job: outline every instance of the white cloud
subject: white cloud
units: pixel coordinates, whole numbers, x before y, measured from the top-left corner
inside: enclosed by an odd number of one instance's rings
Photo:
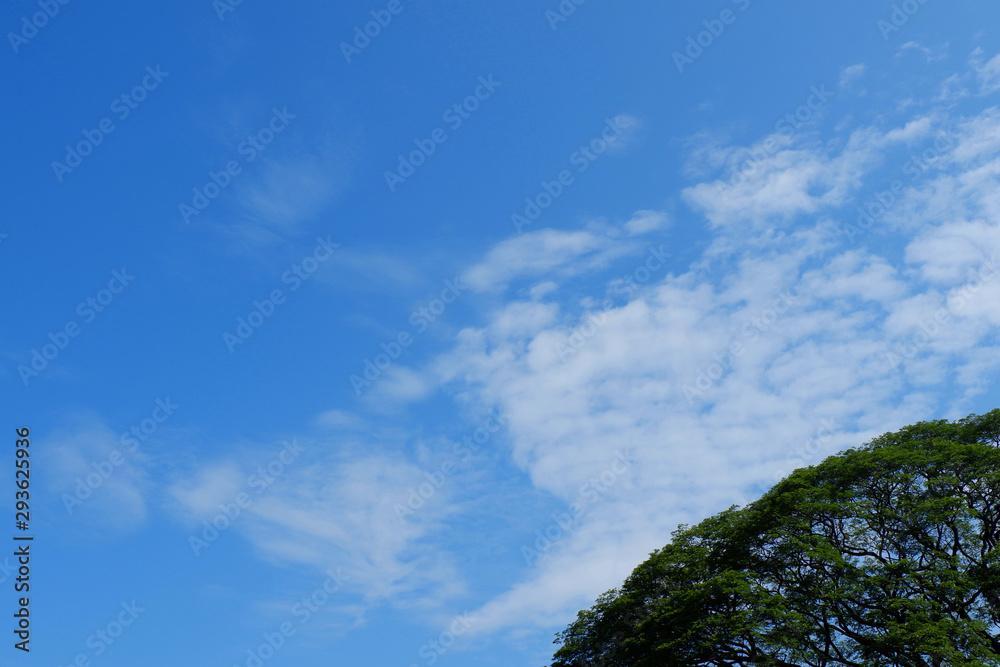
[[[843,69],[838,82],[838,87],[843,89],[851,86],[856,81],[863,77],[867,70],[866,64],[857,64]]]
[[[949,43],[945,43],[933,49],[914,41],[909,41],[902,46],[897,54],[897,57],[904,55],[907,51],[916,51],[923,55],[926,63],[934,62],[942,60],[946,58],[948,54]]]
[[[196,217],[191,217],[191,223],[209,227],[226,238],[237,253],[248,255],[260,255],[266,249],[303,233],[310,222],[338,197],[348,183],[350,171],[348,155],[354,152],[346,138],[336,138],[334,131],[307,132],[298,126],[299,120],[288,120],[289,126],[274,137],[272,142],[262,146],[262,150],[251,149],[246,142],[247,128],[254,127],[247,119],[247,109],[236,109],[230,124],[215,129],[216,138],[228,147],[218,158],[220,165],[236,161],[240,169],[221,190],[218,199]]]
[[[968,86],[969,75],[967,74],[955,74],[950,76],[941,83],[936,101],[950,102],[954,102],[966,97],[970,94]]]
[[[250,220],[274,229],[294,229],[306,219],[317,213],[338,194],[342,185],[333,166],[321,158],[307,155],[294,159],[283,159],[266,162],[260,166],[255,178],[245,183],[237,182],[239,203]]]
[[[396,364],[387,368],[376,381],[371,391],[366,394],[366,400],[370,406],[378,408],[391,408],[401,404],[415,401],[426,397],[435,386],[419,373]]]
[[[1000,53],[988,61],[983,62],[984,55],[982,49],[977,49],[972,55],[970,61],[975,70],[977,80],[980,86],[978,95],[989,95],[994,93],[1000,91]]]
[[[195,475],[183,471],[167,490],[172,509],[194,535],[200,536],[203,522],[221,513],[220,505],[232,505],[243,492],[251,499],[218,539],[248,539],[261,557],[280,566],[308,565],[320,572],[340,566],[349,577],[348,591],[363,601],[361,609],[390,600],[396,605],[431,605],[462,590],[461,580],[447,560],[436,556],[421,542],[446,513],[449,489],[443,488],[420,511],[401,516],[399,508],[407,503],[407,491],[427,481],[421,469],[395,454],[366,452],[373,444],[347,441],[296,441],[305,452],[288,464],[287,460],[277,474],[267,466],[277,459],[279,452],[257,447],[242,447],[231,456],[202,466]]]
[[[940,119],[933,112],[888,129],[862,128],[822,145],[776,134],[747,149],[755,158],[743,177],[733,178],[748,152],[718,143],[704,151],[703,162],[727,169],[726,177],[694,184],[682,194],[716,234],[710,249],[692,265],[656,275],[621,302],[599,302],[613,287],[602,284],[588,299],[566,298],[560,288],[568,277],[602,271],[646,251],[636,236],[665,229],[666,215],[642,209],[620,226],[594,224],[579,230],[539,229],[496,244],[462,278],[499,301],[483,323],[459,331],[452,349],[419,369],[390,368],[369,397],[377,403],[417,401],[442,386],[478,408],[501,407],[507,421],[509,455],[539,496],[571,506],[623,451],[635,462],[600,493],[509,587],[479,605],[474,633],[561,626],[600,592],[618,583],[681,522],[692,522],[753,495],[782,475],[897,426],[941,414],[940,386],[950,384],[967,400],[990,385],[996,368],[995,335],[1000,323],[1000,279],[970,283],[970,274],[1000,250],[999,111],[989,108],[975,117],[953,121],[957,140],[935,160],[934,172],[911,184],[884,224],[907,234],[891,252],[847,244],[836,223],[854,208],[866,178],[893,148],[929,139]],[[367,601],[431,606],[466,592],[463,574],[438,531],[466,509],[448,486],[415,516],[401,523],[395,505],[427,478],[395,448],[372,449],[370,442],[321,441],[252,504],[233,529],[276,565],[342,566]],[[202,519],[246,483],[247,451],[201,468],[169,489],[177,510],[188,520]],[[358,428],[358,417],[335,409],[317,417],[316,426],[332,429]],[[963,303],[921,343],[917,333],[959,294]],[[496,489],[483,489],[478,512],[508,512]],[[952,417],[965,412],[966,401],[946,406]],[[526,289],[503,292],[518,279]]]
[[[291,472],[288,482],[263,495],[254,508],[247,533],[252,542],[268,556],[280,562],[293,561],[322,568],[335,564],[342,565],[354,580],[351,588],[370,600],[382,600],[396,596],[410,597],[418,591],[432,599],[446,597],[461,589],[460,579],[448,562],[419,547],[418,542],[441,517],[439,501],[401,522],[395,506],[406,501],[406,490],[426,482],[419,468],[387,456],[370,456],[346,460],[340,463],[318,462],[302,470]]]
[[[231,503],[238,494],[250,490],[245,488],[247,476],[242,467],[232,460],[205,464],[169,488],[168,494],[174,507],[195,523],[214,517],[220,510],[220,505]]]
[[[639,134],[643,128],[643,124],[642,120],[635,116],[623,113],[615,116],[611,119],[614,126],[622,130],[619,134],[607,142],[607,149],[611,152],[618,152],[628,150],[637,144],[639,140]]]
[[[994,56],[991,60],[985,61],[985,53],[982,48],[978,48],[970,54],[968,61],[969,71],[953,74],[942,83],[938,97],[938,101],[954,102],[974,94],[981,96],[990,95],[1000,90],[1000,55]]]
[[[148,491],[142,451],[132,451],[120,442],[120,436],[100,420],[92,415],[80,413],[71,417],[70,424],[49,436],[44,456],[46,469],[50,470],[51,489],[55,498],[59,499],[59,510],[74,519],[106,529],[129,530],[137,528],[145,522],[148,513],[146,495]]]
[[[319,414],[314,420],[317,425],[325,428],[336,429],[358,429],[364,427],[365,421],[357,416],[342,410],[332,409]]]
[[[813,214],[841,205],[862,184],[862,178],[881,159],[879,150],[888,141],[900,139],[899,134],[892,137],[872,129],[855,131],[839,152],[834,154],[824,147],[792,145],[788,137],[780,134],[771,135],[748,151],[746,160],[732,165],[724,178],[691,186],[683,191],[685,201],[704,214],[714,227],[744,225],[758,228],[772,224],[787,224],[804,214]]]
[[[863,251],[848,251],[833,258],[821,269],[805,272],[802,283],[802,291],[824,299],[853,299],[876,302],[889,305],[903,297],[908,289],[898,270],[890,265],[884,258],[870,255]]]
[[[609,246],[609,239],[588,231],[563,232],[551,229],[542,229],[524,234],[500,243],[489,253],[484,261],[468,270],[463,277],[477,291],[503,289],[510,280],[523,275],[529,276],[544,274],[558,268],[566,267],[582,257],[601,257],[600,252]]]
[[[482,261],[465,271],[462,277],[476,291],[504,291],[511,281],[521,278],[530,278],[544,275],[550,277],[564,277],[606,266],[614,259],[643,250],[640,244],[622,238],[622,227],[630,237],[645,234],[664,227],[667,220],[665,214],[653,211],[639,211],[620,228],[593,224],[592,229],[569,231],[542,229],[528,232],[499,243],[490,250]]]
[[[669,220],[665,214],[658,211],[644,210],[642,211],[637,211],[631,219],[625,223],[624,228],[630,235],[641,235],[655,230],[664,228],[669,224]]]
[[[565,271],[586,271],[600,264],[588,260],[603,247],[590,232],[559,232],[552,254],[531,255],[529,247],[545,247],[542,237],[499,244],[476,270],[512,263],[543,285],[526,302],[512,296],[481,325],[460,332],[453,350],[431,365],[442,382],[489,405],[500,405],[508,418],[511,454],[539,493],[554,495],[569,507],[620,449],[636,457],[634,474],[608,490],[508,589],[479,607],[477,633],[561,626],[602,591],[620,582],[678,523],[696,521],[769,486],[777,477],[896,427],[933,416],[961,416],[969,411],[961,399],[941,406],[941,385],[953,386],[967,400],[989,386],[999,362],[987,358],[1000,324],[1000,280],[989,277],[984,260],[1000,251],[996,109],[987,109],[974,118],[955,120],[957,141],[941,155],[935,174],[905,190],[896,212],[925,210],[911,221],[896,253],[849,246],[833,220],[851,212],[865,175],[883,162],[890,148],[933,138],[937,111],[887,131],[856,129],[838,149],[783,145],[759,163],[757,171],[724,194],[719,181],[694,185],[684,194],[718,232],[712,251],[686,272],[652,281],[626,302],[602,310],[603,320],[568,357],[556,350],[585,320],[578,307],[556,301],[559,291],[549,288]],[[792,232],[769,233],[764,224],[807,217]],[[933,323],[943,308],[950,309],[945,322]],[[517,265],[518,251],[530,258]]]
[[[345,247],[338,250],[337,262],[331,264],[329,271],[324,273],[322,279],[344,288],[396,292],[404,288],[425,287],[430,285],[425,276],[412,263],[398,254],[365,248]]]
[[[925,116],[914,120],[899,128],[889,131],[885,136],[885,142],[890,143],[900,142],[903,143],[911,143],[917,140],[927,137],[932,131],[934,125],[934,121],[930,116]]]

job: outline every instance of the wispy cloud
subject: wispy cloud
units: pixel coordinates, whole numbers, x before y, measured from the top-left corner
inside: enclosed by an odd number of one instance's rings
[[[308,155],[295,158],[281,158],[271,161],[265,161],[256,177],[238,186],[238,203],[248,221],[270,228],[287,231],[296,229],[304,221],[317,214],[341,192],[344,186],[343,167],[331,156],[324,157]]]
[[[145,457],[141,451],[133,451],[122,439],[123,434],[115,432],[94,414],[78,412],[68,416],[64,425],[47,438],[48,442],[43,454],[50,474],[50,491],[59,500],[60,510],[73,518],[106,530],[127,531],[139,528],[146,520],[148,513],[147,499],[151,486],[146,474]]]
[[[423,603],[429,605],[462,591],[461,578],[447,560],[421,543],[447,510],[447,491],[442,491],[439,500],[411,520],[401,524],[396,506],[402,490],[426,482],[423,471],[400,454],[364,452],[372,445],[337,438],[336,442],[324,439],[293,441],[305,452],[291,461],[261,446],[240,446],[232,456],[200,464],[198,471],[184,471],[166,490],[169,508],[197,540],[206,524],[225,525],[226,535],[207,537],[204,549],[217,539],[248,539],[259,556],[279,566],[306,565],[320,572],[338,565],[351,577],[348,591],[363,609],[387,602],[399,605]],[[329,411],[318,418],[323,424],[345,424],[344,414]],[[218,524],[219,514],[239,505],[239,516]]]
[[[511,294],[482,325],[462,331],[453,350],[432,364],[444,384],[502,407],[509,419],[513,459],[529,476],[536,491],[572,504],[588,481],[600,473],[615,450],[628,449],[638,462],[629,483],[611,489],[524,572],[522,580],[480,607],[477,633],[552,627],[568,621],[573,610],[616,583],[678,524],[745,500],[783,475],[893,427],[939,413],[964,414],[962,401],[982,391],[996,360],[983,361],[995,347],[1000,293],[998,189],[1000,118],[994,108],[950,120],[958,138],[942,155],[935,174],[906,188],[899,211],[917,212],[899,239],[903,257],[849,244],[833,220],[857,217],[853,207],[864,180],[895,149],[933,140],[942,109],[907,121],[892,130],[854,129],[835,152],[818,145],[787,146],[761,165],[759,172],[729,192],[717,181],[692,185],[684,195],[717,231],[719,253],[681,273],[665,275],[633,294],[630,301],[601,310],[604,321],[573,355],[561,358],[554,347],[585,320],[579,309],[566,307],[550,287],[566,271],[583,272],[624,260],[620,255],[594,261],[609,241],[587,230],[541,234],[498,245],[469,273],[484,287],[527,274],[539,285],[529,301]],[[940,407],[940,383],[954,384],[963,400]],[[727,263],[726,275],[701,270],[706,261]],[[782,223],[787,231],[774,235],[765,225]]]
[[[934,48],[930,48],[915,41],[909,41],[902,45],[899,52],[897,53],[897,57],[901,56],[909,52],[917,52],[924,56],[925,62],[929,63],[939,61],[947,58],[949,45],[947,42]]]
[[[476,291],[503,291],[514,279],[544,276],[551,278],[568,276],[607,266],[615,259],[642,251],[644,247],[641,243],[623,237],[623,230],[630,237],[646,234],[666,227],[668,219],[664,212],[641,210],[620,226],[596,224],[585,230],[558,230],[546,228],[525,233],[497,244],[489,251],[484,259],[464,272],[463,277]]]
[[[911,141],[927,133],[930,128],[930,120],[918,119],[888,132],[869,127],[855,130],[839,148],[831,148],[777,134],[767,137],[750,150],[751,155],[760,155],[749,168],[733,160],[727,172],[718,180],[696,184],[683,191],[684,200],[703,214],[714,227],[746,225],[760,229],[768,225],[786,226],[802,216],[830,211],[844,204],[862,186],[864,177],[881,162],[885,149],[893,143]],[[729,151],[735,158],[737,151]]]
[[[838,85],[841,89],[850,87],[864,76],[867,70],[866,64],[857,64],[852,66],[845,68],[841,73]]]
[[[1000,53],[989,60],[984,62],[984,53],[981,49],[977,49],[972,55],[970,61],[975,70],[976,78],[979,84],[979,89],[978,94],[983,96],[992,94],[1000,91]]]

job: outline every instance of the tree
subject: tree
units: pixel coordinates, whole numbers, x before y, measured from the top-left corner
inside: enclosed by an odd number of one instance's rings
[[[731,508],[692,527],[680,526],[670,542],[637,567],[620,588],[609,591],[557,636],[553,667],[747,667],[967,667],[1000,666],[1000,408],[982,416],[918,423],[827,459],[812,467],[797,470],[744,509]]]

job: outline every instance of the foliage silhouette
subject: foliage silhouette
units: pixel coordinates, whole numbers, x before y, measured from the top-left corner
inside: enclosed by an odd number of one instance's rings
[[[917,423],[797,471],[743,509],[731,508],[692,527],[680,526],[666,546],[652,553],[619,588],[607,592],[557,636],[553,667],[749,667],[967,667],[1000,666],[1000,472],[1000,409],[952,422],[944,420]]]

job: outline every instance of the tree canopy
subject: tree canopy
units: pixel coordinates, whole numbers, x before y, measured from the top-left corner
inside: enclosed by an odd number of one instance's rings
[[[700,667],[772,666],[777,667],[965,667],[1000,666],[1000,472],[1000,409],[952,422],[944,420],[917,423],[793,473],[743,509],[731,508],[692,527],[680,526],[669,543],[636,568],[621,587],[607,592],[557,636],[553,667]]]

